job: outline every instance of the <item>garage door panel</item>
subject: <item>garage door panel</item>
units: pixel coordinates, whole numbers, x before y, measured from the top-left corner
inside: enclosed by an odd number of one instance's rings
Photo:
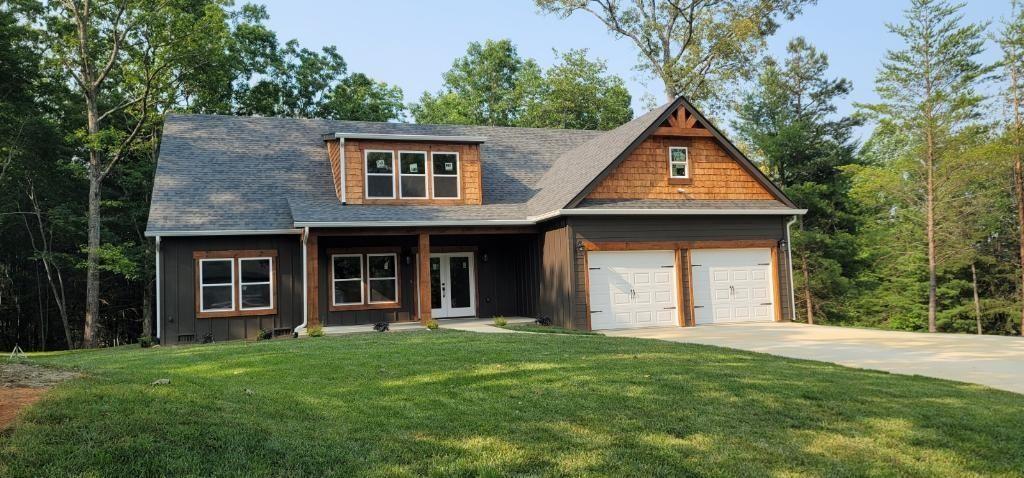
[[[591,324],[594,329],[661,326],[675,324],[676,286],[674,262],[675,251],[631,251],[613,252],[595,251],[588,254],[588,261],[591,296],[591,311],[599,310],[603,312],[591,314]],[[606,309],[597,308],[601,300],[596,291],[608,291]]]
[[[769,321],[774,319],[774,287],[771,271],[771,250],[766,248],[759,249],[729,249],[697,250],[691,251],[695,310],[695,322],[699,324],[724,322]]]

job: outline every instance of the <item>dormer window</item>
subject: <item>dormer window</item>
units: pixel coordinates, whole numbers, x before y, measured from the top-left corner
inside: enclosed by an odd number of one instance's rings
[[[427,160],[427,153],[418,151],[399,151],[400,175],[400,198],[406,198],[423,199],[427,198]]]
[[[367,198],[376,198],[391,199],[395,198],[394,183],[394,153],[391,151],[379,150],[366,150],[365,154],[366,168],[366,191],[365,193]]]
[[[669,147],[669,155],[670,179],[689,179],[689,165],[688,148],[684,147]]]
[[[433,197],[439,199],[458,199],[460,196],[459,173],[459,154],[456,152],[432,152],[433,174]]]

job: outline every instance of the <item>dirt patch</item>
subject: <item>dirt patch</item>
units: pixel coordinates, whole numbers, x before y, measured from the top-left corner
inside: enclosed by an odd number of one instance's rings
[[[19,411],[41,399],[49,388],[61,382],[78,377],[78,373],[62,370],[17,363],[0,363],[0,430],[7,428],[15,419]]]

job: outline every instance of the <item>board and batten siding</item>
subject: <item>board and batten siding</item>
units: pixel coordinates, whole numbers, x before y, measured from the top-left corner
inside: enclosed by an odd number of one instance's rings
[[[647,242],[702,241],[763,240],[783,241],[788,217],[780,216],[697,216],[677,217],[655,216],[646,217],[628,216],[572,217],[567,228],[573,233],[574,241],[607,242]],[[585,252],[576,250],[574,254],[575,309],[572,322],[573,328],[587,328],[587,314],[589,298],[584,284],[587,279]],[[788,256],[780,247],[778,258],[778,283],[780,291],[782,318],[787,321],[791,316],[792,310]],[[688,288],[688,274],[684,274],[683,286]],[[684,294],[684,306],[688,308],[688,294]]]
[[[539,283],[540,304],[539,315],[551,318],[555,325],[567,328],[584,328],[586,324],[575,323],[574,305],[576,292],[576,285],[573,273],[576,261],[573,254],[574,246],[571,229],[566,220],[556,220],[542,225],[538,240],[540,244],[542,259],[542,271]]]
[[[302,323],[302,283],[301,240],[299,235],[261,235],[257,236],[174,237],[162,237],[160,254],[161,286],[161,343],[170,345],[179,343],[200,342],[210,333],[215,341],[256,338],[261,328],[268,331],[294,328]],[[274,283],[277,314],[261,316],[206,318],[196,318],[196,262],[192,253],[200,251],[224,251],[229,250],[277,250],[277,256],[274,266]]]

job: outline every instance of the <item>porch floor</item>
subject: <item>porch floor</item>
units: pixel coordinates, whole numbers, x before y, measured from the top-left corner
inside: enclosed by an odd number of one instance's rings
[[[483,333],[517,333],[513,331],[493,326],[493,318],[454,318],[450,319],[437,319],[440,328]],[[353,333],[373,332],[374,324],[363,324],[361,325],[339,326],[323,327],[324,335],[341,335]],[[419,322],[394,322],[390,324],[390,331],[401,331],[420,330],[425,327]],[[524,317],[505,317],[509,324],[531,322],[535,319]]]

